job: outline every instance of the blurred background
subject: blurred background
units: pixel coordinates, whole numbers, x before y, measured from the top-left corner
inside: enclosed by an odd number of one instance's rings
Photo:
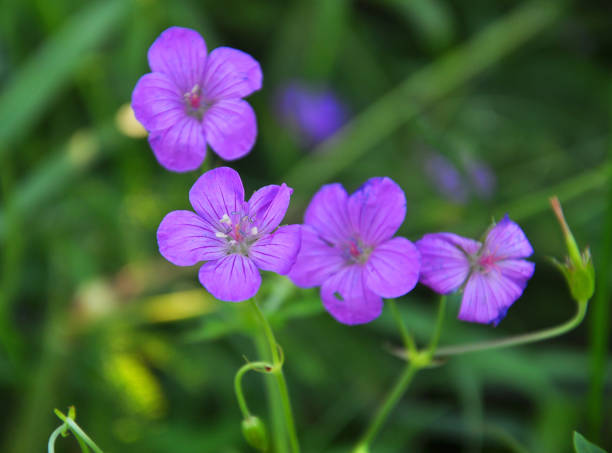
[[[610,259],[612,248],[612,78],[612,5],[608,2],[441,0],[162,1],[158,0],[1,0],[0,13],[0,441],[3,453],[43,452],[49,435],[60,423],[52,411],[76,405],[77,421],[106,452],[250,452],[240,434],[240,414],[233,392],[233,376],[246,357],[257,360],[265,347],[245,306],[215,302],[197,282],[197,268],[176,268],[158,255],[155,233],[160,221],[170,210],[189,209],[187,193],[201,172],[168,173],[156,161],[128,106],[134,85],[148,69],[146,51],[157,36],[172,24],[194,28],[204,36],[210,50],[222,44],[244,50],[260,61],[264,74],[264,88],[248,98],[257,113],[259,136],[251,155],[230,165],[240,171],[248,193],[265,184],[286,182],[295,189],[287,223],[299,222],[308,201],[321,184],[338,180],[351,192],[369,177],[389,175],[407,191],[408,214],[400,233],[414,241],[426,232],[450,231],[475,238],[506,211],[522,226],[535,249],[536,273],[499,328],[456,321],[458,298],[452,297],[441,345],[501,337],[551,326],[569,319],[575,311],[563,278],[547,259],[565,255],[561,233],[548,206],[548,196],[558,194],[579,243],[591,246],[599,279],[586,322],[570,334],[541,344],[453,358],[442,367],[421,372],[373,446],[373,452],[569,452],[575,428],[605,448],[612,448],[611,362],[608,355]],[[286,354],[286,371],[304,452],[347,452],[404,365],[388,351],[402,342],[388,310],[374,323],[353,328],[336,323],[322,308],[317,291],[297,290],[285,278],[268,274],[259,296]],[[427,341],[435,317],[436,295],[421,286],[398,302],[403,316],[422,344]],[[265,389],[270,382],[255,373],[244,378],[250,409],[270,422]],[[59,439],[57,451],[78,452],[74,438]],[[202,171],[224,164],[210,151]]]

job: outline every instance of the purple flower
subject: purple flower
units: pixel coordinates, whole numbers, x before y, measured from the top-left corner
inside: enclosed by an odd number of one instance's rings
[[[528,281],[533,275],[535,264],[524,259],[533,254],[533,249],[520,227],[506,216],[489,230],[483,243],[450,233],[427,234],[415,243],[421,254],[422,264],[420,282],[439,293],[444,294],[463,288],[461,307],[458,318],[465,321],[496,325],[504,318],[509,307],[521,296]]]
[[[392,237],[406,217],[406,202],[404,193],[394,181],[386,177],[370,179],[350,197],[339,183],[324,186],[316,193],[306,211],[304,224],[302,228],[302,246],[294,266],[289,275],[294,283],[302,287],[321,286],[321,296],[323,304],[333,317],[344,324],[356,324],[367,323],[378,317],[382,310],[382,298],[392,298],[401,296],[412,290],[417,283],[420,265],[419,253],[413,243],[402,237]]]
[[[439,193],[454,202],[459,203],[466,203],[469,194],[467,188],[460,173],[451,161],[442,155],[433,152],[428,154],[424,161],[424,167],[425,173],[436,187]]]
[[[347,117],[346,108],[333,91],[313,88],[299,82],[293,82],[282,89],[279,96],[278,111],[282,122],[296,134],[308,145],[319,143],[335,133],[346,121]]]
[[[160,164],[170,170],[180,172],[193,170],[199,167],[204,160],[207,142],[224,160],[232,160],[242,157],[250,151],[254,144],[257,132],[255,115],[250,105],[242,99],[262,87],[262,75],[259,63],[246,53],[227,47],[220,47],[212,51],[208,56],[205,41],[195,30],[177,27],[171,27],[162,33],[149,49],[148,59],[152,72],[141,77],[132,93],[132,106],[136,117],[149,132],[149,142]]]
[[[217,299],[236,302],[252,298],[257,292],[262,280],[258,269],[284,274],[288,273],[295,261],[300,245],[300,225],[288,225],[276,229],[286,213],[292,191],[286,184],[265,186],[254,193],[248,202],[244,202],[244,190],[239,174],[231,168],[222,167],[207,172],[201,176],[190,190],[189,199],[196,213],[184,210],[171,212],[161,222],[157,234],[160,252],[168,261],[180,266],[190,266],[202,261],[207,261],[200,269],[199,278],[202,285]]]
[[[479,198],[486,199],[490,199],[495,191],[496,185],[496,178],[494,173],[490,167],[485,163],[465,153],[462,157],[464,166],[475,193]]]

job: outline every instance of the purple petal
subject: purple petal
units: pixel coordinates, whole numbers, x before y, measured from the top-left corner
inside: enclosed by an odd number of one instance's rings
[[[232,100],[221,100],[211,106],[204,115],[203,122],[208,142],[216,153],[225,160],[234,160],[244,156],[253,148],[257,133],[257,125],[254,111],[246,101],[238,99]]]
[[[348,199],[348,211],[353,228],[367,245],[373,246],[391,238],[404,220],[406,212],[406,199],[403,191],[394,181],[386,177],[377,177],[369,180]]]
[[[315,229],[309,225],[301,225],[301,246],[296,261],[289,274],[289,278],[298,286],[303,287],[321,286],[325,280],[335,273],[339,271],[344,264],[345,260],[340,249],[330,245],[320,238]]]
[[[305,223],[312,226],[323,240],[336,244],[345,242],[351,235],[352,231],[349,219],[347,206],[348,196],[341,184],[337,183],[333,184],[325,185],[314,195],[305,213]]]
[[[419,252],[413,243],[402,237],[397,237],[378,245],[374,250],[367,261],[365,270],[366,286],[372,291],[382,297],[387,298],[400,297],[413,289],[418,281],[420,265],[420,256]]]
[[[528,279],[532,276],[534,269],[534,263],[522,260],[507,260],[499,263],[487,273],[474,272],[470,277],[465,287],[458,319],[466,321],[497,325],[505,315],[509,307],[522,295]]]
[[[288,273],[294,264],[299,250],[301,241],[300,225],[288,225],[280,228],[272,234],[267,234],[253,244],[250,249],[249,256],[261,270],[272,271],[283,275]]]
[[[529,257],[533,253],[533,249],[521,228],[506,215],[503,219],[498,222],[489,232],[485,241],[484,248],[482,256],[494,256],[496,260],[511,259],[517,259]]]
[[[202,285],[216,298],[223,301],[238,302],[252,298],[257,292],[261,283],[261,277],[257,268],[251,259],[238,254],[232,254],[215,261],[209,261],[201,267],[199,274],[199,278]]]
[[[219,47],[211,52],[208,58],[204,79],[204,88],[206,97],[211,100],[232,99],[245,97],[255,91],[261,89],[262,83],[262,72],[259,64],[253,57],[246,53],[232,48],[224,47]]]
[[[479,242],[450,233],[435,233],[426,235],[415,243],[421,256],[420,282],[441,294],[446,294],[459,288],[465,281],[470,271],[470,262],[468,256],[477,253],[480,248]]]
[[[226,215],[231,219],[234,224],[243,216],[244,190],[239,174],[234,170],[228,167],[219,167],[205,173],[198,179],[189,192],[189,196],[190,202],[197,213],[217,231],[225,231],[225,226],[219,222]]]
[[[200,124],[193,118],[185,116],[168,129],[161,131],[152,131],[149,135],[148,139],[155,156],[161,165],[169,170],[177,172],[183,172],[197,169],[202,163],[206,154],[206,144],[203,130]]]
[[[175,124],[186,116],[182,96],[176,85],[165,75],[161,73],[149,73],[140,78],[132,94],[132,106],[135,115],[138,120],[148,131],[155,130],[163,130],[167,129]]]
[[[293,190],[284,183],[280,186],[276,185],[271,185],[263,187],[256,191],[251,197],[248,203],[249,207],[249,214],[253,222],[253,226],[257,227],[260,233],[267,233],[273,231],[280,223],[284,217],[289,205],[290,197]]]
[[[215,260],[221,258],[225,255],[225,241],[215,236],[215,231],[194,212],[184,211],[174,211],[165,216],[160,225],[157,232],[157,238],[160,252],[167,260],[176,265],[183,266],[189,266],[201,261]]]
[[[200,84],[204,74],[207,51],[204,39],[194,30],[178,27],[171,27],[164,31],[151,46],[148,53],[148,61],[153,72],[160,72],[168,76],[177,86],[182,93],[190,92],[196,84]]]
[[[365,287],[364,282],[363,270],[362,266],[356,265],[345,267],[325,281],[321,288],[321,295],[324,306],[335,319],[342,323],[351,325],[367,323],[377,318],[381,313],[383,304],[381,298]]]

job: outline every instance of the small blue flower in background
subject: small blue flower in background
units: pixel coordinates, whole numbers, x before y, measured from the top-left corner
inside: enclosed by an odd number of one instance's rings
[[[317,88],[295,80],[280,89],[277,100],[277,112],[281,122],[295,134],[300,142],[306,146],[312,146],[328,138],[344,125],[348,117],[347,108],[332,90]]]

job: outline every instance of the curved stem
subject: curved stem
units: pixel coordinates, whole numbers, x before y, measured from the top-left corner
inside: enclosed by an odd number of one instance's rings
[[[254,299],[251,299],[249,302],[260,322],[269,345],[272,356],[274,368],[270,373],[275,376],[280,393],[285,420],[291,446],[294,453],[300,453],[300,448],[296,430],[288,391],[287,386],[282,369],[282,361],[278,345],[270,325]]]
[[[237,400],[241,411],[245,419],[251,416],[251,414],[248,408],[242,389],[242,379],[245,373],[251,370],[261,369],[265,369],[267,367],[273,367],[266,362],[249,362],[241,367],[236,374],[234,381],[234,386]]]
[[[536,342],[555,337],[563,334],[577,327],[583,320],[587,312],[588,301],[577,302],[577,310],[575,315],[568,321],[558,326],[530,333],[514,336],[507,338],[483,342],[479,342],[462,345],[444,347],[437,350],[436,357],[442,357],[480,351],[507,347]]]
[[[55,410],[55,414],[68,426],[75,436],[81,439],[96,453],[104,453],[91,438],[80,428],[72,418],[66,416],[59,411]]]
[[[58,428],[54,430],[49,438],[48,445],[48,453],[55,453],[54,446],[55,442],[57,438],[62,432],[63,430],[66,426],[67,425],[63,424],[58,427]]]

